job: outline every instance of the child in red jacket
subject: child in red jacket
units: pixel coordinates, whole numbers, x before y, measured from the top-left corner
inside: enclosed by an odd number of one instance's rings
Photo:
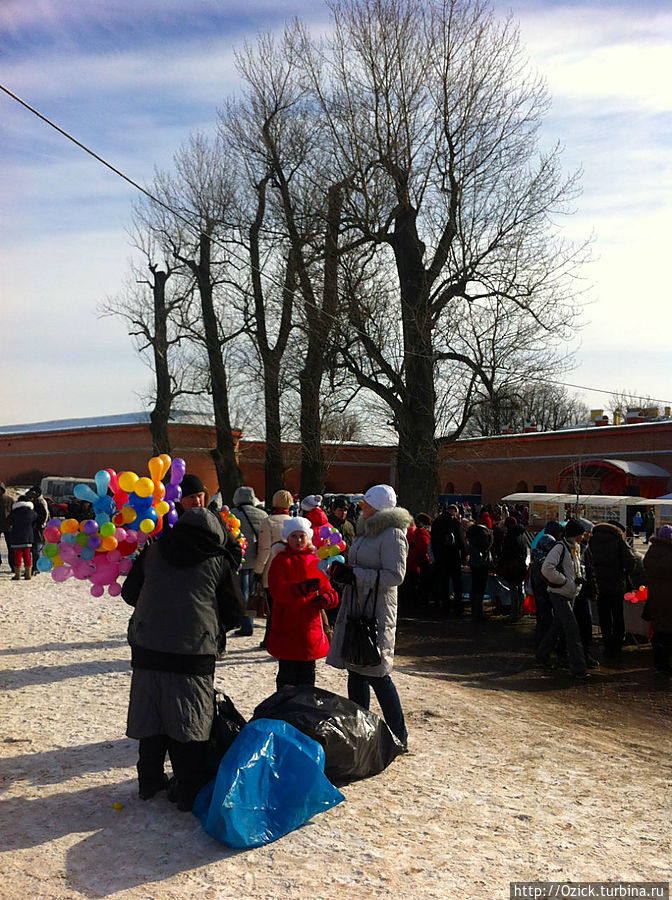
[[[273,600],[273,612],[267,646],[269,654],[280,661],[276,681],[278,690],[284,685],[315,684],[315,660],[326,657],[329,649],[329,643],[323,628],[321,610],[335,607],[338,603],[338,596],[325,573],[318,568],[319,561],[312,544],[312,528],[309,519],[294,516],[283,523],[282,536],[289,546],[274,557],[268,573],[268,587]]]

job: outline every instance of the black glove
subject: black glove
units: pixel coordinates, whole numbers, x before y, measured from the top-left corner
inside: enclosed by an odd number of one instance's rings
[[[585,578],[581,576],[578,576],[575,580],[575,584],[578,586],[582,586],[585,582]]]
[[[306,597],[316,592],[319,588],[320,582],[318,578],[312,578],[301,582],[299,582],[297,586],[302,596]]]
[[[261,583],[262,581],[262,575],[260,574],[255,573],[253,576],[253,583]]]
[[[350,585],[354,584],[356,580],[352,568],[345,564],[338,562],[333,562],[330,568],[329,577],[334,583],[344,585]]]

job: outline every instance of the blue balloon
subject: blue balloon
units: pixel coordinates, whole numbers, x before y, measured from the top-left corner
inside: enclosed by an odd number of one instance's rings
[[[97,471],[94,477],[96,484],[97,491],[100,496],[106,496],[111,480],[109,472],[103,470]]]
[[[140,497],[137,494],[133,493],[129,495],[129,503],[138,513],[139,518],[142,518],[141,513],[152,507],[153,501],[152,495],[146,498]]]
[[[75,544],[77,535],[70,533],[66,533],[61,535],[61,543],[66,543],[71,545]]]
[[[37,563],[37,568],[40,572],[45,573],[51,571],[53,567],[53,563],[51,559],[47,557],[41,557]]]
[[[94,513],[103,513],[109,515],[114,511],[114,502],[112,498],[107,496],[98,497],[93,504]]]
[[[77,499],[95,504],[99,498],[97,494],[88,486],[84,484],[77,484],[74,489],[74,494]]]
[[[106,513],[102,512],[97,513],[95,518],[97,523],[99,527],[110,522],[111,520],[110,516]]]
[[[95,555],[95,550],[89,547],[82,547],[80,555],[82,559],[87,561],[93,559]]]

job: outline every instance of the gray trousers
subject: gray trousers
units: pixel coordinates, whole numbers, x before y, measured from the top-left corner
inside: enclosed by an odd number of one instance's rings
[[[569,667],[571,674],[586,674],[586,662],[578,624],[573,611],[574,600],[555,593],[549,590],[548,595],[554,612],[553,623],[542,639],[536,651],[536,656],[541,659],[549,655],[555,647],[558,638],[562,632],[565,638]]]

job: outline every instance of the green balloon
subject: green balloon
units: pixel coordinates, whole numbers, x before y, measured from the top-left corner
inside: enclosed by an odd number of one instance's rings
[[[75,539],[75,543],[80,546],[83,547],[87,546],[89,537],[86,533],[79,533]]]
[[[115,535],[117,525],[111,522],[107,522],[101,526],[99,530],[102,537],[110,537]]]
[[[59,549],[58,544],[54,543],[45,543],[44,548],[44,552],[45,556],[50,557],[54,557],[58,555]]]

